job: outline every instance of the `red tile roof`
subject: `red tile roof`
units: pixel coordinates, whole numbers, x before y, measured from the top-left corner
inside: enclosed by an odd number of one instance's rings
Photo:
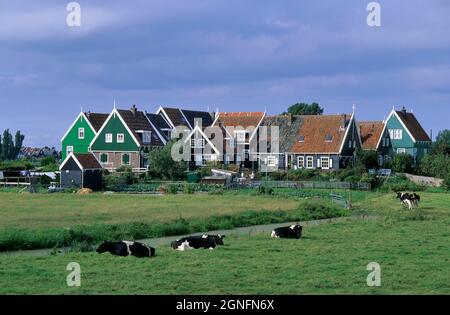
[[[360,133],[362,142],[362,148],[368,150],[376,150],[378,143],[383,131],[384,127],[384,123],[381,121],[368,121],[364,122],[359,122]]]
[[[215,124],[216,127],[221,124],[226,127],[228,126],[232,126],[236,127],[240,126],[244,128],[251,127],[251,126],[258,127],[265,114],[264,112],[221,112]]]
[[[296,140],[290,151],[293,153],[339,153],[348,126],[351,118],[351,114],[344,114],[340,115],[321,115],[301,116],[302,122],[298,130]],[[301,137],[304,141],[299,141]]]

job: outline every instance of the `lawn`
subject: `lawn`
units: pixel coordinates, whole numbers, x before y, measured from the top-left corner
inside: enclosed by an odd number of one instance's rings
[[[52,256],[8,256],[0,254],[0,294],[176,294],[426,294],[450,294],[450,255],[448,249],[450,234],[450,194],[421,192],[422,202],[419,210],[410,211],[403,209],[393,193],[373,193],[355,194],[354,205],[357,211],[378,214],[380,219],[368,221],[349,221],[306,227],[301,240],[273,240],[268,235],[231,237],[225,239],[226,245],[211,251],[176,252],[167,247],[157,248],[157,257],[150,259],[122,258],[104,254],[74,252]],[[133,195],[38,195],[0,194],[0,213],[4,219],[0,224],[9,227],[13,224],[23,227],[44,229],[48,227],[88,223],[92,220],[105,224],[117,223],[123,220],[169,220],[180,215],[192,219],[213,214],[211,210],[237,215],[250,209],[281,210],[292,211],[307,202],[290,192],[279,196],[258,196],[243,194],[217,196],[203,195],[171,195],[162,197]],[[78,261],[82,270],[81,288],[66,287],[66,264]],[[366,286],[367,266],[371,261],[381,264],[381,287]],[[320,202],[312,198],[314,204]]]
[[[300,240],[290,240],[270,239],[268,235],[237,237],[227,237],[225,246],[212,250],[200,250],[188,252],[176,252],[167,247],[157,248],[157,256],[151,259],[123,258],[107,254],[99,255],[95,253],[72,253],[63,255],[40,257],[16,257],[0,256],[0,294],[197,294],[201,295],[208,294],[450,294],[450,256],[448,250],[449,231],[448,222],[431,220],[421,221],[408,220],[399,222],[381,220],[377,221],[352,221],[316,226],[304,230],[304,237]],[[81,287],[66,287],[66,264],[77,261],[81,267]],[[378,262],[381,267],[381,287],[368,287],[365,282],[369,272],[365,269],[369,262]]]
[[[294,199],[284,199],[262,196],[236,195],[209,195],[205,194],[187,195],[133,195],[119,194],[109,195],[97,194],[89,195],[67,194],[30,194],[0,193],[0,229],[9,228],[17,228],[38,229],[54,227],[71,227],[80,225],[103,224],[121,224],[131,222],[141,222],[152,221],[167,222],[182,217],[186,219],[197,217],[207,217],[212,215],[233,214],[250,210],[292,210],[298,207],[298,201]]]

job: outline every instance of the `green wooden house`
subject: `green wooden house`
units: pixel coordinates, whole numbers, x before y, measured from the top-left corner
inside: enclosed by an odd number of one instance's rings
[[[405,106],[400,112],[393,109],[386,122],[393,148],[396,154],[405,153],[412,155],[416,164],[427,154],[431,147],[432,141],[412,112],[407,112]]]
[[[122,110],[114,108],[99,131],[90,144],[90,151],[95,155],[102,165],[102,167],[111,170],[124,166],[134,169],[145,169],[148,165],[148,152],[154,148],[160,148],[165,145],[165,140],[161,135],[159,129],[153,125],[151,121],[144,112],[138,111],[135,105],[129,110]]]
[[[62,158],[63,162],[70,153],[88,153],[90,148],[89,147],[92,141],[99,130],[109,115],[107,114],[84,112],[82,111],[77,117],[64,135],[61,140],[62,148]]]

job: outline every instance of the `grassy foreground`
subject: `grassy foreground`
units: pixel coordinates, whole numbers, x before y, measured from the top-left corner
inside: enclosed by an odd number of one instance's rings
[[[304,237],[300,240],[281,240],[271,239],[266,235],[251,237],[231,237],[226,239],[226,245],[215,250],[202,250],[187,252],[176,252],[167,247],[157,248],[157,256],[151,259],[123,258],[107,254],[99,255],[95,253],[73,253],[64,255],[40,257],[11,256],[0,256],[0,294],[224,294],[450,294],[450,256],[448,252],[449,229],[448,222],[431,220],[421,221],[408,220],[394,223],[388,220],[373,221],[351,221],[311,227],[304,230]],[[67,287],[66,282],[66,264],[77,261],[81,267],[81,287]],[[381,287],[368,287],[365,280],[370,272],[365,269],[369,262],[378,262],[381,266]]]

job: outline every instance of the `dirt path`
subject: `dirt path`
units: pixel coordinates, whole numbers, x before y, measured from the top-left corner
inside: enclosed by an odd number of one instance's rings
[[[291,222],[272,224],[260,225],[223,230],[217,230],[205,232],[194,233],[189,235],[216,234],[223,234],[228,236],[239,235],[250,235],[267,234],[269,236],[272,230],[277,227],[290,225],[300,223],[303,227],[307,227],[336,222],[341,222],[357,220],[373,220],[379,218],[379,216],[369,215],[364,215],[360,216],[357,216],[334,218],[300,222]],[[20,255],[33,256],[45,256],[53,254],[51,253],[63,254],[69,250],[69,248],[62,248],[57,250],[51,249],[24,250],[4,252],[0,252],[0,256],[16,256]],[[167,246],[174,240],[181,238],[188,235],[180,235],[176,236],[142,239],[137,241],[156,247]]]

